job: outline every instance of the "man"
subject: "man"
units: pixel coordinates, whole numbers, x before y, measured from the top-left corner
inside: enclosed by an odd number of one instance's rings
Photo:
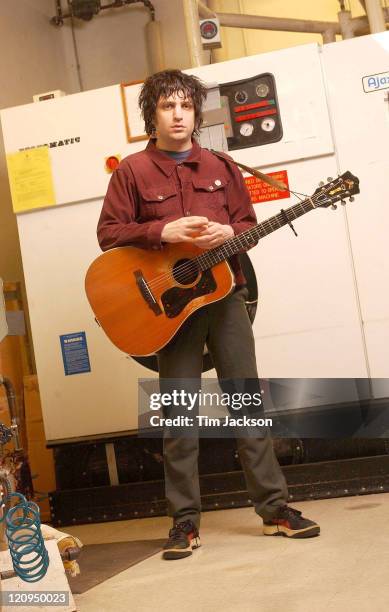
[[[154,74],[145,81],[138,100],[150,140],[145,150],[126,157],[112,176],[98,225],[98,239],[103,250],[130,244],[144,248],[161,249],[165,243],[189,242],[203,249],[213,248],[256,224],[256,217],[240,172],[228,156],[221,158],[198,145],[192,137],[200,132],[202,104],[207,91],[197,78],[174,69]],[[229,261],[235,276],[235,291],[225,298],[195,312],[167,346],[158,353],[161,380],[201,378],[203,350],[206,342],[219,379],[257,379],[254,339],[245,304],[247,292],[238,257],[234,256]],[[264,534],[292,537],[310,537],[320,534],[319,526],[286,505],[287,489],[285,480],[275,456],[271,439],[267,434],[264,438],[245,437],[237,439],[237,446],[244,471],[249,495],[264,524]],[[200,496],[197,460],[198,456],[198,437],[172,437],[164,439],[165,487],[169,514],[174,520],[163,554],[164,559],[177,559],[191,555],[193,549],[199,546]]]

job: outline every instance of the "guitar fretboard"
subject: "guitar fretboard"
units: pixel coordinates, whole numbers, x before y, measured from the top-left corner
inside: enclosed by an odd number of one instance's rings
[[[255,246],[260,239],[277,230],[297,218],[316,208],[311,197],[271,217],[251,228],[231,238],[218,247],[206,251],[193,259],[199,270],[206,270],[240,252],[245,251]]]

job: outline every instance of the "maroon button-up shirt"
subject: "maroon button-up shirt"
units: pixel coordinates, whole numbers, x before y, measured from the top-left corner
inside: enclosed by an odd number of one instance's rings
[[[222,160],[193,141],[191,153],[185,161],[179,163],[157,149],[154,143],[151,139],[145,150],[131,155],[123,159],[111,178],[98,224],[97,233],[100,246],[102,250],[129,245],[157,249],[162,248],[161,233],[164,225],[185,215],[206,216],[208,220],[230,225],[236,235],[255,225],[257,221],[250,197],[242,176],[235,164],[227,158]],[[243,285],[245,281],[237,256],[233,256],[229,261],[234,272],[237,285]]]

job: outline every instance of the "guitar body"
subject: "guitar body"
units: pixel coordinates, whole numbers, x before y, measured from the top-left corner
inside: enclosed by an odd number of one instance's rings
[[[98,322],[112,342],[121,350],[131,355],[142,356],[153,354],[163,348],[174,336],[188,317],[195,311],[228,295],[234,287],[234,278],[228,263],[224,261],[205,271],[198,271],[190,260],[204,252],[196,247],[185,243],[178,244],[167,244],[160,250],[146,250],[134,247],[120,247],[105,252],[93,262],[87,272],[85,286],[88,299]]]

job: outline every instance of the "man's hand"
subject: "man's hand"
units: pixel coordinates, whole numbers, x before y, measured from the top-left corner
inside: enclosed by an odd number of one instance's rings
[[[207,227],[203,229],[199,235],[193,241],[195,245],[201,248],[206,249],[210,249],[218,246],[224,243],[228,239],[234,236],[234,231],[230,225],[223,225],[219,223],[215,222],[208,222]]]
[[[195,237],[201,235],[201,233],[205,231],[209,225],[207,217],[191,216],[189,217],[183,217],[172,222],[166,224],[163,229],[161,235],[161,241],[170,243],[187,242],[195,242]]]

